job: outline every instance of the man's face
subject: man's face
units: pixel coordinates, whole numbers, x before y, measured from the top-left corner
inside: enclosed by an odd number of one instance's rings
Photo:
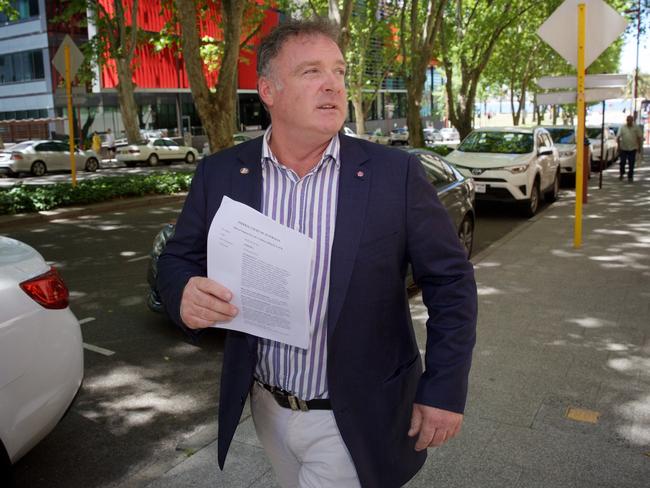
[[[627,116],[626,121],[628,126],[632,126],[633,122],[633,117],[631,116]]]
[[[346,116],[347,102],[344,80],[345,72],[345,63],[338,45],[327,37],[320,35],[291,37],[283,45],[278,55],[271,62],[271,78],[260,77],[259,88],[260,95],[271,113],[273,127],[291,132],[300,132],[300,136],[312,140],[330,138],[341,129]]]

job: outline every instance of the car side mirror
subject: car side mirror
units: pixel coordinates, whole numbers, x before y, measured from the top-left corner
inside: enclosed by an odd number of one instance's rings
[[[547,146],[538,149],[538,155],[541,156],[548,155],[552,155],[553,153],[553,152],[552,148],[546,147]]]

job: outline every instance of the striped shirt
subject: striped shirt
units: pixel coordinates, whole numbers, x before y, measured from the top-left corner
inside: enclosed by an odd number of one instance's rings
[[[258,359],[255,372],[255,378],[264,383],[284,389],[305,400],[329,397],[326,374],[327,360],[327,310],[329,289],[331,248],[334,236],[340,162],[339,157],[339,136],[334,136],[318,164],[301,179],[293,170],[281,164],[273,154],[268,143],[271,132],[270,126],[264,136],[262,151],[262,171],[263,177],[262,212],[277,222],[305,234],[315,241],[315,256],[309,296],[310,338],[308,349],[303,349],[262,338],[258,342]]]

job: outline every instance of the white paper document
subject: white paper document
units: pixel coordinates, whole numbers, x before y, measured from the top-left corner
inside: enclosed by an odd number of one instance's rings
[[[311,331],[308,305],[314,246],[314,241],[305,235],[278,223],[254,209],[224,196],[221,205],[214,218],[209,230],[207,248],[208,277],[228,288],[233,294],[232,304],[238,308],[239,314],[230,322],[214,324],[217,327],[239,331],[306,349]]]

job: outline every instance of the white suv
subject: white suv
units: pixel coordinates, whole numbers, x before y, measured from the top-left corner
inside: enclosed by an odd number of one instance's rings
[[[466,137],[457,149],[448,155],[447,159],[467,175],[473,177],[476,183],[476,200],[497,200],[521,202],[527,216],[533,216],[539,208],[540,196],[543,192],[547,201],[552,202],[557,198],[559,192],[560,170],[558,152],[547,130],[540,127],[515,127],[511,128],[490,128],[475,130]]]

